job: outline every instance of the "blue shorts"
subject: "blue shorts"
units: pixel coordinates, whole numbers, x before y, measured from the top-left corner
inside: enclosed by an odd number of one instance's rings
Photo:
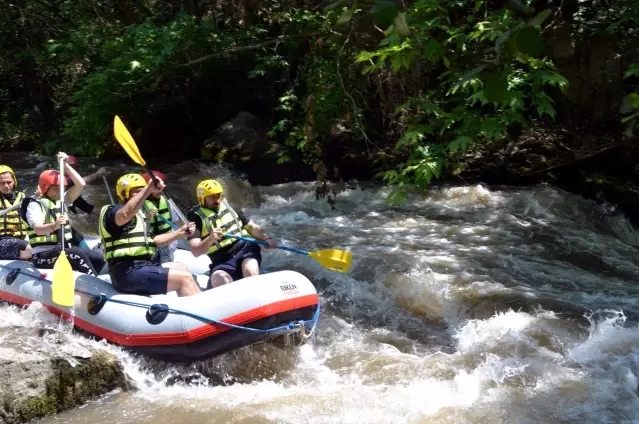
[[[120,262],[109,266],[109,271],[113,286],[117,291],[122,293],[144,295],[166,294],[168,286],[168,277],[169,269],[162,267],[159,263],[148,260],[137,260],[135,261]]]
[[[227,273],[232,277],[233,281],[243,278],[243,275],[241,267],[242,263],[245,259],[256,259],[260,265],[262,260],[260,246],[255,244],[240,241],[237,243],[242,243],[245,245],[240,247],[237,251],[232,254],[228,254],[223,258],[220,259],[216,258],[216,264],[210,266],[211,274],[216,271],[223,271]]]
[[[15,260],[19,259],[20,252],[26,249],[29,243],[28,241],[12,237],[2,237],[0,240],[0,260]]]

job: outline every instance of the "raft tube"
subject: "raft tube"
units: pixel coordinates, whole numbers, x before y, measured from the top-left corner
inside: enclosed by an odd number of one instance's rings
[[[302,335],[304,339],[312,333],[319,318],[319,299],[315,287],[306,277],[295,271],[285,270],[246,278],[188,297],[179,297],[173,292],[163,295],[145,296],[117,293],[110,283],[108,274],[95,277],[76,272],[75,299],[74,310],[55,304],[52,300],[51,285],[52,269],[36,269],[32,263],[20,261],[0,261],[0,300],[23,306],[38,301],[54,314],[73,321],[75,327],[98,339],[102,339],[150,357],[170,362],[187,362],[204,360],[226,352],[283,335]],[[204,288],[209,277],[198,275],[198,284]]]

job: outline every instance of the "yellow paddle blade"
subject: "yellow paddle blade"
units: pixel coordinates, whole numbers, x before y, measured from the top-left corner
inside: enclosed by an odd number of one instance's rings
[[[114,133],[115,137],[119,143],[128,154],[132,160],[141,166],[145,166],[146,163],[142,157],[135,142],[133,138],[119,117],[116,115],[114,119]]]
[[[75,279],[72,268],[64,251],[62,251],[53,268],[52,293],[52,300],[58,305],[70,307],[74,305],[75,295]]]
[[[352,256],[351,252],[334,249],[326,249],[318,251],[308,252],[308,254],[326,268],[340,272],[348,272],[352,263]]]

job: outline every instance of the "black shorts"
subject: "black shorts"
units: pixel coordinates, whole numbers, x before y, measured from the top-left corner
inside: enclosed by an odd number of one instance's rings
[[[237,243],[243,243],[243,246],[239,246],[239,250],[237,250],[232,254],[228,254],[223,258],[219,259],[217,258],[216,262],[210,266],[211,274],[216,271],[223,271],[227,273],[232,277],[233,281],[243,278],[241,266],[242,262],[246,259],[256,259],[261,266],[261,259],[262,261],[260,246],[255,244],[241,241]]]
[[[20,251],[25,250],[29,243],[28,241],[12,237],[2,237],[0,240],[0,260],[15,260],[19,259]]]
[[[137,260],[135,261],[120,262],[113,264],[109,264],[109,271],[111,278],[113,287],[118,291],[122,293],[144,295],[146,296],[160,294],[166,294],[168,289],[168,277],[169,269],[162,267],[159,263],[148,260]]]

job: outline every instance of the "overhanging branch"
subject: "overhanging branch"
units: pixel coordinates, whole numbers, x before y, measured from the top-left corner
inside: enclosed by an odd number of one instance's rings
[[[218,51],[183,64],[177,65],[175,66],[179,68],[184,67],[189,67],[204,62],[208,60],[222,55],[258,49],[283,42],[307,38],[316,36],[325,35],[323,32],[313,32],[309,33],[304,33],[279,37],[267,40],[263,42],[246,46],[238,46]]]

